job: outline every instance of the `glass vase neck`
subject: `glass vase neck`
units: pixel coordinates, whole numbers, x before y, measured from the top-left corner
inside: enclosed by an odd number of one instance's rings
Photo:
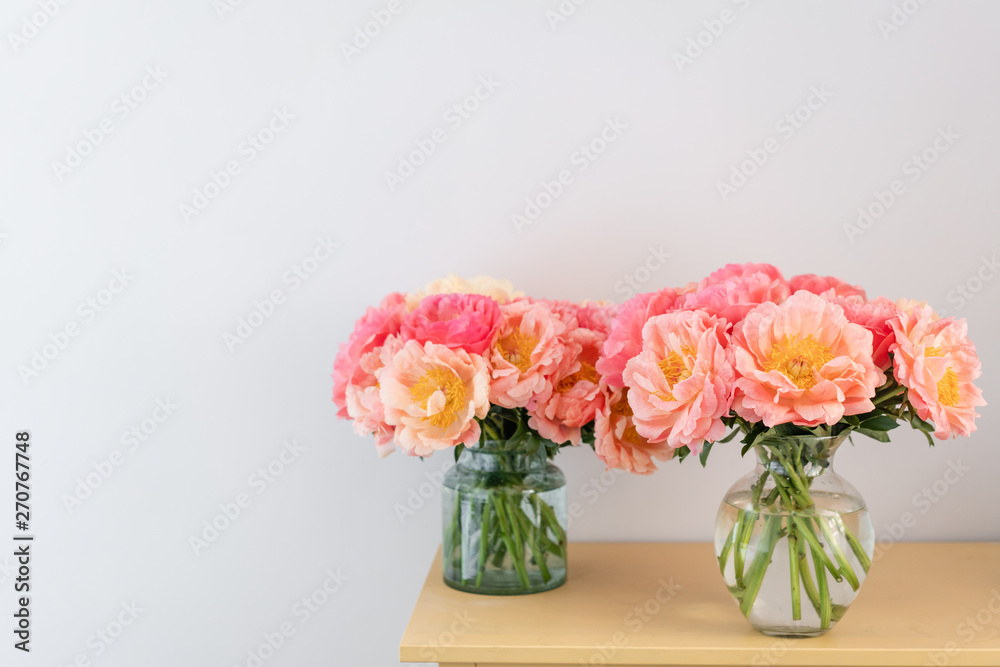
[[[847,438],[847,434],[835,436],[772,436],[755,443],[754,448],[759,468],[781,476],[789,476],[789,469],[794,469],[797,475],[803,475],[807,477],[814,477],[832,469],[834,456],[839,447]]]
[[[536,451],[529,453],[523,449],[509,448],[507,441],[487,440],[473,447],[466,447],[461,453],[457,464],[471,470],[486,472],[528,472],[545,470],[548,464],[545,447],[538,447]]]

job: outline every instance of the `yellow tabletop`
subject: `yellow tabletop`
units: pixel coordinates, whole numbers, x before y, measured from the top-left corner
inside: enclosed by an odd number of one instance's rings
[[[400,659],[405,662],[432,662],[461,667],[512,665],[818,665],[925,666],[1000,665],[1000,543],[907,543],[880,545],[874,565],[853,606],[831,632],[819,638],[790,640],[765,636],[753,630],[730,597],[716,566],[712,545],[702,543],[570,543],[568,583],[558,589],[534,595],[503,597],[483,596],[456,591],[443,584],[440,552],[434,562],[400,645]]]

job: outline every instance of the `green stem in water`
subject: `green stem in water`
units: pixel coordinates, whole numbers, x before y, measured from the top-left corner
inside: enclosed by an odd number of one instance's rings
[[[802,581],[802,587],[818,615],[820,615],[821,611],[819,596],[811,571],[807,556],[806,543],[803,539],[797,539],[797,552],[798,568]]]
[[[764,516],[764,527],[756,553],[750,567],[748,576],[746,580],[746,589],[743,594],[740,604],[741,611],[745,617],[749,616],[760,588],[777,541],[778,536],[781,526],[781,518],[776,516]]]
[[[736,526],[728,534],[726,540],[718,557],[720,571],[724,576],[725,572],[725,567],[728,561],[729,554],[732,548],[736,531]]]
[[[841,573],[855,591],[859,590],[860,584],[859,579],[851,566],[847,560],[836,539],[823,516],[817,516],[813,518],[819,526],[827,543],[833,552]]]
[[[800,575],[799,569],[798,546],[798,541],[793,522],[789,519],[787,522],[787,537],[789,557],[791,590],[792,618],[796,621],[801,620],[801,599],[799,583]]]
[[[745,574],[745,560],[750,541],[757,518],[757,511],[741,509],[738,514],[737,533],[734,548],[734,563],[736,582],[737,587],[741,589],[745,588],[744,576]]]
[[[869,571],[871,564],[870,558],[857,538],[843,522],[842,518],[838,514],[836,521],[838,525],[838,529],[842,531],[846,538],[854,554],[866,574]]]
[[[829,628],[832,614],[832,604],[829,591],[826,571],[827,567],[821,558],[818,557],[815,547],[813,550],[813,559],[818,583],[819,613],[821,628],[825,630]]]
[[[534,555],[534,559],[542,576],[544,583],[549,583],[551,576],[547,564],[545,552],[540,545],[538,538],[538,529],[521,509],[517,508],[515,513],[522,528],[522,533],[528,537],[528,541]]]
[[[843,578],[837,566],[825,552],[816,535],[811,522],[808,522],[802,518],[796,516],[791,517],[794,521],[799,532],[806,540],[813,551],[814,558],[819,558],[823,564],[830,572],[839,583]]]
[[[478,589],[481,585],[485,570],[488,552],[489,543],[491,540],[490,523],[491,513],[491,507],[488,502],[484,502],[482,510],[482,519],[480,533],[480,547],[478,568],[475,585]]]
[[[513,565],[521,584],[525,588],[529,588],[530,584],[523,559],[523,554],[519,554],[518,550],[515,547],[516,542],[514,539],[510,524],[507,519],[504,505],[506,504],[502,494],[493,492],[491,496],[497,519],[499,524],[504,545],[511,556]]]

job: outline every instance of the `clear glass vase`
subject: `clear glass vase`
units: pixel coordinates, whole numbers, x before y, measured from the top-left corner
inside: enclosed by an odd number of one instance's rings
[[[728,490],[716,519],[715,548],[722,576],[743,614],[758,632],[777,637],[812,637],[824,634],[840,620],[856,596],[870,567],[874,548],[874,531],[864,499],[856,489],[834,472],[832,462],[836,451],[847,435],[827,437],[794,436],[766,438],[753,446],[758,460],[756,470],[740,479]]]
[[[560,469],[548,462],[544,445],[532,453],[509,449],[506,442],[487,441],[481,445],[463,450],[456,465],[446,473],[442,491],[443,525],[443,567],[445,584],[466,592],[496,595],[513,595],[535,593],[555,588],[566,582],[566,502],[565,479]]]

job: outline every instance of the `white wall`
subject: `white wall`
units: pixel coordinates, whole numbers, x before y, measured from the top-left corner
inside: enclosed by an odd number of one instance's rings
[[[34,437],[35,651],[23,664],[67,665],[81,653],[100,666],[247,665],[247,652],[287,620],[297,631],[266,665],[390,665],[440,535],[437,496],[402,523],[394,512],[447,457],[422,463],[397,454],[384,461],[333,414],[330,374],[335,350],[363,309],[389,291],[415,289],[447,272],[506,276],[531,295],[619,300],[655,248],[671,255],[642,287],[679,286],[731,261],[766,261],[794,273],[836,274],[877,294],[918,297],[968,320],[987,374],[981,381],[987,400],[997,401],[997,233],[1000,94],[1000,4],[992,2],[902,3],[919,11],[890,33],[894,2],[591,2],[552,29],[544,13],[558,2],[409,2],[350,63],[340,49],[386,2],[245,1],[221,19],[211,1],[68,3],[34,34],[23,22],[39,11],[38,0],[7,0],[0,13],[0,278],[3,312],[0,441],[27,427]],[[928,448],[919,434],[899,431],[890,445],[861,440],[838,456],[840,469],[867,497],[880,534],[909,511],[916,518],[904,540],[995,540],[1000,536],[997,425],[989,406],[974,437]],[[652,478],[618,477],[602,494],[591,491],[603,468],[587,448],[562,455],[571,498],[586,508],[571,530],[575,540],[709,540],[717,504],[729,484],[750,467],[733,446],[716,450],[710,468],[670,465]],[[517,232],[510,217],[564,168],[574,180],[531,225]],[[230,352],[223,337],[275,288],[287,299],[246,342]],[[447,140],[393,192],[383,174],[439,126]],[[242,492],[252,503],[209,547],[195,556],[188,539]],[[716,183],[770,137],[779,149],[734,193],[723,200]],[[906,191],[853,243],[843,229],[897,178]],[[619,138],[582,173],[572,156],[609,118],[626,124]],[[350,578],[304,625],[292,605],[322,584],[329,568]],[[240,172],[188,223],[179,209],[230,160]],[[17,368],[73,322],[80,330],[36,377],[23,381]],[[134,599],[145,611],[98,657],[92,635]],[[299,287],[282,276],[328,235],[338,251]],[[63,497],[116,450],[121,464],[71,513]],[[53,164],[103,121],[112,131],[61,180]],[[917,181],[904,165],[949,128],[958,137]],[[158,398],[178,406],[133,452],[121,435],[153,414]],[[271,485],[247,479],[281,451],[284,439],[305,448]],[[731,22],[680,72],[674,59],[725,9]],[[481,76],[500,84],[457,128],[444,113],[476,90]],[[270,123],[275,107],[295,116],[255,158],[241,142]],[[794,133],[775,125],[807,101],[815,87],[831,94]],[[84,307],[124,268],[131,277],[99,314]],[[148,66],[165,72],[131,109],[115,100],[141,84]],[[11,576],[3,571],[1,615],[12,612]],[[954,487],[938,480],[959,461],[964,475]],[[933,504],[916,497],[936,482],[945,492]],[[968,301],[956,297],[959,284],[979,290]],[[14,488],[3,472],[4,507]]]

